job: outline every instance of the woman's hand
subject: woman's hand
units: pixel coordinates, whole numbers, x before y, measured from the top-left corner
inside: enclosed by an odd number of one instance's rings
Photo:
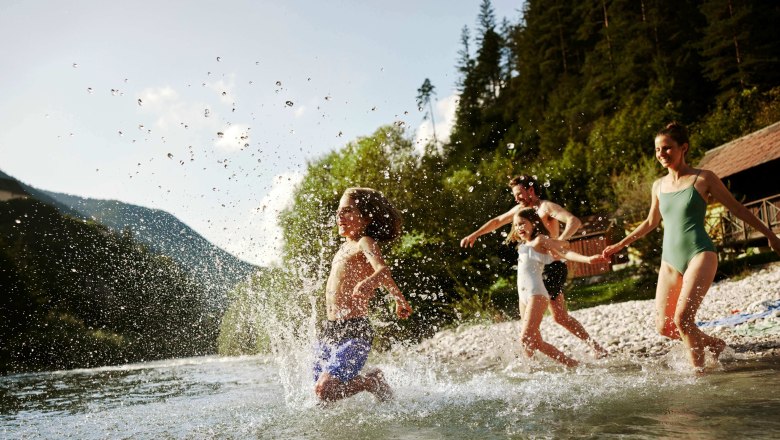
[[[620,251],[624,246],[619,243],[618,243],[606,247],[602,252],[602,254],[601,254],[603,258],[608,259],[614,254]]]

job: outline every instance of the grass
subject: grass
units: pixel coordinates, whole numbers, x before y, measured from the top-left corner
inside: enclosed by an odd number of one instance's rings
[[[567,305],[570,310],[574,310],[608,304],[634,300],[646,300],[654,298],[657,277],[654,272],[641,276],[635,268],[630,268],[587,279],[574,279],[566,292]],[[718,270],[715,278],[715,282],[727,279],[740,279],[745,277],[769,263],[780,261],[780,256],[773,252],[768,252],[719,262]]]

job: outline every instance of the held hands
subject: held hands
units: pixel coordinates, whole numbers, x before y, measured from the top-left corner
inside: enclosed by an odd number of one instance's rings
[[[623,247],[623,246],[618,243],[619,244],[614,244],[606,247],[602,252],[602,254],[603,258],[608,259],[614,254],[620,251]]]
[[[601,254],[598,254],[590,256],[587,257],[588,261],[587,263],[589,264],[606,263],[610,261],[610,259],[606,257],[605,257]]]

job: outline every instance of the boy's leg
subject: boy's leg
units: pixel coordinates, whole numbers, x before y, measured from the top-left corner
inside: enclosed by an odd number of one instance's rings
[[[325,401],[332,401],[351,396],[361,391],[368,391],[382,399],[389,393],[389,389],[380,371],[374,371],[364,376],[359,374],[365,363],[371,348],[370,342],[360,339],[348,339],[334,349],[315,385],[315,392],[319,399]]]

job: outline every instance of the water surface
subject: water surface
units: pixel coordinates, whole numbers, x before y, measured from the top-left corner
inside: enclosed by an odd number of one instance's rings
[[[393,402],[379,403],[366,393],[321,409],[314,400],[307,369],[266,357],[219,358],[205,357],[91,369],[15,375],[0,378],[0,433],[3,438],[326,438],[338,439],[371,438],[431,439],[442,438],[574,438],[581,437],[658,438],[780,438],[780,360],[732,360],[708,375],[699,377],[656,360],[610,360],[567,371],[545,363],[540,366],[517,365],[468,371],[452,365],[432,367],[423,358],[399,360],[374,356],[370,361],[384,369],[397,394]]]

